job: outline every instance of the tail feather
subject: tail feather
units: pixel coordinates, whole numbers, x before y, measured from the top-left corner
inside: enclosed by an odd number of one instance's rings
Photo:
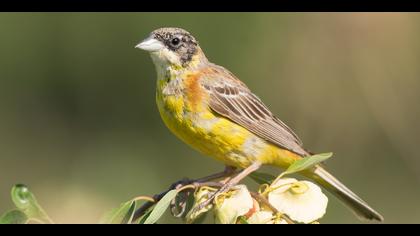
[[[373,220],[382,221],[384,220],[382,216],[372,208],[364,201],[333,176],[322,167],[318,166],[315,169],[311,177],[312,178],[327,189],[330,192],[340,199],[346,205],[361,219]]]

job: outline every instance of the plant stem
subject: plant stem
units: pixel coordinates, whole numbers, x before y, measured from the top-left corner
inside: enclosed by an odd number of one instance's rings
[[[160,200],[170,191],[174,189],[181,189],[180,191],[190,188],[198,188],[202,186],[222,187],[224,184],[217,182],[208,182],[211,180],[217,179],[228,176],[233,175],[236,171],[227,168],[222,172],[201,178],[195,180],[183,179],[174,183],[166,190],[160,193],[153,196],[152,198],[148,199],[149,201],[145,203],[139,208],[135,212],[133,216],[133,222],[140,218],[146,211]]]
[[[258,193],[254,192],[250,192],[251,196],[268,207],[269,207],[271,211],[276,214],[278,211],[265,197]],[[289,224],[295,224],[295,222],[288,217],[288,216],[284,214],[283,213],[281,217]]]

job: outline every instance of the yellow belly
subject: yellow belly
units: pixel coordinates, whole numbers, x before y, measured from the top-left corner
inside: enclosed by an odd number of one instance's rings
[[[175,135],[195,149],[204,154],[212,157],[228,165],[243,168],[245,168],[257,160],[263,164],[269,164],[282,167],[286,167],[300,157],[263,140],[241,126],[227,119],[216,114],[203,104],[200,104],[192,108],[185,96],[181,95],[176,96],[174,95],[167,96],[158,88],[156,99],[160,114],[165,124]]]

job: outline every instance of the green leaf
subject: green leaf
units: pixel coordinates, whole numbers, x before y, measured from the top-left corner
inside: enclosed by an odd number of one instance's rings
[[[246,218],[244,217],[246,216],[239,216],[238,218],[238,222],[242,224],[249,224]]]
[[[281,176],[283,176],[287,174],[290,174],[302,171],[310,168],[317,164],[318,164],[326,160],[332,156],[334,154],[331,152],[327,153],[318,154],[307,157],[301,159],[296,161],[291,165],[289,167],[286,171],[281,174]]]
[[[145,221],[144,224],[154,224],[164,213],[169,206],[171,201],[175,198],[178,192],[176,191],[178,190],[171,190],[157,203],[150,215]]]
[[[130,224],[132,221],[133,217],[136,207],[136,201],[129,201],[122,204],[117,208],[115,208],[110,211],[104,215],[100,221],[101,224]]]
[[[25,213],[20,210],[11,210],[0,217],[0,224],[23,224],[27,223],[28,219],[28,218]]]
[[[194,192],[193,192],[188,195],[188,198],[186,202],[185,212],[183,216],[181,217],[184,217],[184,220],[185,218],[188,213],[189,212],[193,209],[195,201]]]
[[[153,210],[150,210],[140,218],[138,224],[144,224],[146,220],[150,215],[152,211]]]
[[[35,196],[33,195],[25,185],[20,184],[13,186],[11,193],[12,200],[18,209],[25,213],[29,220],[33,220],[38,221],[42,223],[49,223],[49,224],[53,223],[52,221],[36,200]]]
[[[254,172],[250,174],[249,177],[255,181],[257,183],[261,185],[264,184],[271,184],[271,183],[276,177],[270,174],[258,172]]]
[[[136,205],[137,205],[136,201],[133,201],[126,215],[122,221],[122,224],[131,224],[133,219],[134,214],[136,209]]]
[[[170,208],[172,216],[179,218],[185,219],[185,218],[189,211],[193,208],[195,200],[194,194],[194,190],[184,190],[186,191],[179,192],[175,198],[174,203]]]

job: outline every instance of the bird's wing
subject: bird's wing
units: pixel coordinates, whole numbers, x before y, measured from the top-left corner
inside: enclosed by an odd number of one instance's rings
[[[279,119],[273,115],[262,101],[248,89],[246,85],[239,80],[231,73],[222,67],[214,66],[210,73],[205,73],[201,75],[207,77],[201,80],[202,86],[209,92],[210,96],[209,106],[214,111],[220,115],[226,117],[267,141],[300,155],[306,156],[307,152],[303,149],[301,140],[298,137],[290,128]]]

